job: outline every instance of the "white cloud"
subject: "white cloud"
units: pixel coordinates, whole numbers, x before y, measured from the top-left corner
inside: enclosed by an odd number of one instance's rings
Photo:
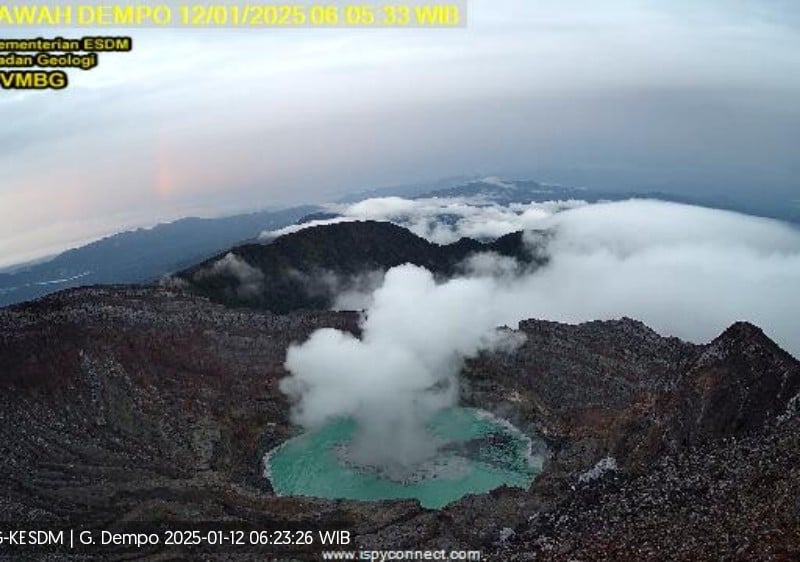
[[[343,215],[332,219],[314,221],[262,233],[262,239],[270,239],[320,225],[369,220],[392,222],[406,228],[421,237],[438,244],[450,244],[464,237],[476,239],[494,239],[510,233],[539,227],[543,220],[560,211],[585,205],[584,201],[555,201],[504,206],[475,198],[423,198],[414,200],[397,197],[368,199],[351,205],[330,205],[330,210]]]
[[[629,201],[588,206],[558,214],[543,222],[556,233],[548,245],[550,263],[532,275],[520,278],[514,288],[500,295],[498,305],[509,310],[508,320],[522,316],[572,322],[628,316],[640,319],[662,333],[700,342],[711,339],[736,320],[747,320],[759,325],[784,348],[800,356],[800,269],[800,233],[797,228],[780,222],[721,211],[653,201]]]

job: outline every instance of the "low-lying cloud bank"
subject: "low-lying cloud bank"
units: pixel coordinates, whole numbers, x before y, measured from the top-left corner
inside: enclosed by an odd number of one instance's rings
[[[312,428],[335,416],[354,416],[362,423],[365,458],[380,464],[424,457],[431,445],[425,437],[424,422],[438,409],[453,404],[457,398],[455,377],[465,358],[497,345],[499,325],[515,326],[522,319],[535,318],[574,323],[627,316],[639,319],[662,333],[698,342],[709,341],[736,320],[746,320],[761,326],[769,336],[798,357],[800,351],[800,231],[784,223],[722,211],[654,201],[638,200],[615,203],[585,205],[547,213],[525,223],[527,227],[552,231],[547,239],[548,264],[533,271],[513,267],[508,258],[486,253],[470,260],[463,277],[437,284],[426,270],[409,265],[390,270],[365,314],[362,340],[334,330],[320,330],[306,343],[290,349],[286,366],[293,376],[285,380],[282,388],[296,400],[295,421]],[[408,213],[413,216],[414,202],[407,202]],[[421,217],[430,216],[423,202]],[[496,209],[488,208],[489,215],[497,216]],[[480,210],[469,219],[477,221]]]
[[[312,221],[262,233],[261,238],[266,240],[312,227],[329,224],[368,220],[392,222],[407,229],[421,237],[438,244],[450,244],[464,237],[480,240],[495,239],[509,233],[536,228],[541,221],[562,210],[584,206],[587,202],[572,200],[510,205],[506,206],[474,198],[440,198],[406,199],[398,197],[368,199],[351,205],[332,205],[329,210],[340,215],[336,218]]]
[[[698,342],[708,341],[736,320],[746,320],[759,325],[784,348],[800,357],[800,248],[800,230],[780,222],[716,210],[652,201],[629,201],[617,203],[593,205],[556,214],[544,221],[542,226],[554,229],[555,235],[549,243],[550,263],[535,273],[519,278],[511,289],[498,294],[498,305],[509,311],[508,322],[528,317],[574,322],[630,316],[641,320],[660,332]]]

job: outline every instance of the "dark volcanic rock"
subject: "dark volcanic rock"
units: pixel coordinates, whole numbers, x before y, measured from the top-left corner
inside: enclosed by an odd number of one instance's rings
[[[750,324],[737,324],[706,346],[663,337],[632,319],[570,325],[531,320],[520,323],[527,342],[515,352],[485,354],[469,362],[464,371],[464,401],[490,410],[545,438],[551,451],[543,473],[529,490],[503,488],[486,495],[468,497],[434,513],[413,502],[370,503],[274,497],[262,473],[262,454],[296,432],[288,420],[289,405],[277,387],[288,345],[327,325],[358,334],[357,314],[307,311],[285,315],[230,309],[180,290],[111,287],[74,290],[0,311],[0,520],[108,524],[133,520],[287,522],[336,522],[353,531],[360,546],[372,548],[481,549],[488,560],[641,560],[796,559],[800,551],[800,412],[800,364]]]
[[[227,492],[234,481],[254,487],[252,493],[264,488],[258,454],[289,436],[288,405],[277,388],[288,344],[305,339],[313,330],[326,325],[357,332],[357,320],[354,314],[326,312],[281,316],[227,310],[200,299],[157,289],[82,289],[59,294],[42,301],[0,311],[0,432],[3,451],[0,460],[4,498],[29,510],[31,518],[109,517],[147,516],[151,508],[185,510],[180,505]]]
[[[787,561],[800,559],[800,516],[798,509],[800,485],[800,419],[796,415],[775,421],[743,438],[718,440],[663,456],[646,473],[636,477],[621,473],[612,473],[585,483],[576,482],[574,490],[552,506],[530,513],[530,518],[515,528],[516,533],[508,542],[494,546],[492,560],[678,560],[682,561],[753,560],[772,560]]]
[[[710,438],[741,433],[762,428],[769,419],[784,412],[790,399],[800,392],[800,380],[796,360],[764,335],[759,328],[743,321],[733,325],[707,346],[686,375],[686,382],[673,395],[671,405],[679,411],[673,421],[671,436],[674,441],[696,444]]]

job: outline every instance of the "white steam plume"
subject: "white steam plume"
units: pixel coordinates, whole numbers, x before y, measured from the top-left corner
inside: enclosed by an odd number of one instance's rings
[[[285,367],[294,375],[281,381],[281,389],[297,401],[292,419],[307,428],[314,428],[336,417],[351,416],[358,422],[359,430],[353,450],[355,460],[363,464],[378,466],[391,473],[401,474],[404,467],[423,461],[435,452],[435,444],[427,435],[425,424],[435,412],[456,403],[458,395],[457,376],[465,359],[474,356],[482,349],[505,348],[509,343],[503,334],[495,329],[501,316],[484,297],[493,291],[491,279],[459,279],[438,285],[430,272],[417,266],[407,265],[389,270],[382,287],[375,292],[373,302],[362,322],[362,339],[333,329],[318,330],[303,345],[290,347]]]

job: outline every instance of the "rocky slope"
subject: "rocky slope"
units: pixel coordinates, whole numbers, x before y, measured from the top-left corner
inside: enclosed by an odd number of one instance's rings
[[[495,560],[562,559],[791,560],[800,555],[799,494],[800,364],[750,324],[737,324],[705,346],[662,337],[640,323],[627,319],[574,326],[533,320],[520,323],[527,342],[512,354],[485,354],[470,362],[464,371],[464,401],[493,411],[545,438],[552,456],[530,490],[502,489],[491,494],[466,498],[437,513],[421,509],[415,502],[369,503],[274,497],[261,473],[262,453],[293,433],[286,401],[277,389],[287,346],[325,325],[358,332],[355,313],[300,311],[288,314],[230,309],[188,292],[164,288],[109,287],[72,290],[0,312],[0,520],[94,524],[102,526],[130,520],[335,522],[354,531],[360,546],[372,548],[472,548]]]

